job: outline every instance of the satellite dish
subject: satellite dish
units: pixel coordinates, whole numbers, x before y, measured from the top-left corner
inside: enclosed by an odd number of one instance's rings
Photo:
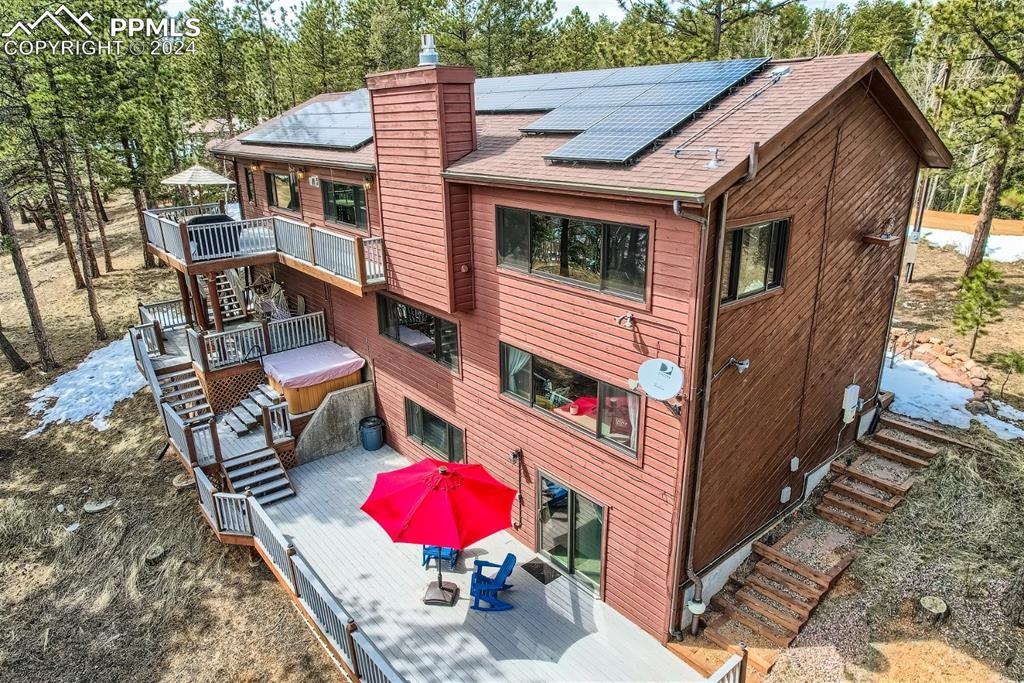
[[[673,362],[660,359],[652,359],[644,362],[638,369],[638,377],[640,385],[648,396],[656,400],[665,401],[678,395],[682,389],[684,378],[682,369]]]

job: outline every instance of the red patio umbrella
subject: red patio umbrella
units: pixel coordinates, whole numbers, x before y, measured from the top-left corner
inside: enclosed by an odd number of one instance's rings
[[[461,550],[481,539],[511,526],[511,509],[518,492],[498,481],[481,465],[452,463],[429,458],[397,470],[377,474],[373,489],[361,508],[383,528],[394,542],[439,546]],[[458,587],[453,583],[444,584],[439,560],[437,586],[431,584],[423,601],[451,604],[457,599]]]

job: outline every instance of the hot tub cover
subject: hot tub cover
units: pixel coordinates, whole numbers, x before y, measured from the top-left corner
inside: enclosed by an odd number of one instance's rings
[[[362,368],[366,362],[348,347],[327,341],[265,356],[263,360],[264,371],[284,387],[292,389],[307,387],[344,377]]]

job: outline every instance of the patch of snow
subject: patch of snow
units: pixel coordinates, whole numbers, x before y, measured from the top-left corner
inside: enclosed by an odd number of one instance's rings
[[[241,214],[240,207],[239,203],[235,202],[236,203],[227,203],[225,206],[225,213],[236,220],[241,220]]]
[[[39,434],[52,423],[76,422],[91,418],[92,425],[98,430],[102,431],[110,427],[106,419],[119,401],[129,398],[145,385],[145,380],[137,369],[129,337],[125,335],[122,339],[116,340],[107,346],[93,351],[74,369],[60,376],[50,385],[34,393],[28,407],[30,414],[36,415],[41,414],[41,422],[39,426],[25,434],[22,438],[26,438]]]
[[[1024,423],[1024,410],[1020,410],[1004,402],[998,400],[994,400],[993,403],[997,409],[998,416],[1012,421]]]
[[[999,262],[1011,262],[1024,260],[1024,236],[990,235],[987,244],[986,255],[989,259]],[[958,231],[933,229],[925,227],[922,231],[922,237],[931,245],[937,247],[953,247],[962,255],[966,256],[969,251],[973,235]]]
[[[973,399],[973,391],[958,384],[942,380],[932,368],[922,361],[897,359],[895,366],[890,368],[889,363],[891,356],[887,355],[882,381],[882,389],[895,393],[895,399],[890,407],[892,411],[909,417],[931,421],[963,429],[968,428],[972,420],[978,420],[1003,440],[1024,438],[1024,430],[995,416],[987,415],[974,415],[966,409],[967,402]]]

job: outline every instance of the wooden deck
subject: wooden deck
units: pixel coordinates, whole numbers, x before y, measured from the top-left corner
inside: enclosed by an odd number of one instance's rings
[[[494,535],[465,551],[456,571],[445,570],[445,579],[461,585],[461,598],[453,608],[424,606],[420,601],[425,585],[436,576],[436,569],[422,569],[420,546],[392,543],[384,531],[358,508],[370,491],[376,473],[409,464],[399,455],[387,447],[372,453],[357,448],[294,468],[289,472],[299,495],[266,507],[269,514],[394,667],[410,681],[473,681],[496,680],[535,681],[700,681],[704,679],[655,640],[573,581],[562,575],[546,586],[519,567],[538,555],[505,533]],[[469,610],[468,590],[473,558],[500,562],[508,551],[518,556],[507,599],[516,606],[510,612],[486,613]]]

